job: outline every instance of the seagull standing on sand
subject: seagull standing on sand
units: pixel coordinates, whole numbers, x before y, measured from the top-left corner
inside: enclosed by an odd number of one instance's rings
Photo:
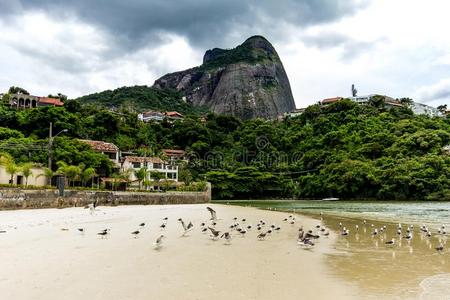
[[[267,234],[268,233],[261,233],[256,237],[260,240],[265,240],[265,238]]]
[[[441,242],[439,246],[435,248],[438,252],[442,252],[444,249],[444,247],[442,243]]]
[[[385,242],[385,244],[389,246],[389,245],[392,246],[395,244],[395,239],[393,238],[389,241]]]
[[[222,234],[221,238],[225,238],[227,244],[230,244],[231,242],[232,237],[230,233],[228,232],[226,232]]]
[[[137,230],[135,231],[134,231],[130,234],[134,235],[135,240],[138,236],[140,232],[141,231]]]
[[[165,236],[164,235],[160,235],[157,239],[155,243],[154,242],[155,249],[160,249],[158,248],[162,247],[163,238],[165,238]]]
[[[209,220],[217,220],[217,218],[216,211],[210,207],[206,207],[206,208],[210,213],[211,215],[211,219]]]
[[[107,236],[109,233],[109,229],[104,229],[104,230],[96,234],[102,237],[103,238],[107,237]]]

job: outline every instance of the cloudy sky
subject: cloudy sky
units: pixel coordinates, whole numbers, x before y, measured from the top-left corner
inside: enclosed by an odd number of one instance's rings
[[[263,35],[274,44],[287,71],[297,106],[302,107],[326,97],[349,96],[351,83],[355,84],[360,94],[380,93],[396,97],[411,97],[418,101],[433,105],[450,104],[450,35],[447,31],[450,26],[450,0],[247,0],[80,0],[74,1],[52,0],[0,0],[0,92],[5,92],[11,85],[22,86],[37,96],[60,92],[72,98],[89,93],[135,84],[152,85],[153,81],[166,73],[180,70],[201,64],[204,51],[214,47],[231,48],[241,43],[251,35]]]

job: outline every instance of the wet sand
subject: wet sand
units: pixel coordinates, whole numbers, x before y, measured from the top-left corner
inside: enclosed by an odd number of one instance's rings
[[[450,299],[450,253],[449,249],[450,243],[447,243],[448,236],[438,235],[436,226],[429,227],[433,232],[432,237],[428,237],[419,230],[421,224],[414,224],[412,231],[412,240],[405,240],[407,224],[402,224],[402,236],[397,235],[398,223],[394,223],[368,220],[365,226],[362,219],[334,216],[324,216],[321,223],[339,233],[340,229],[339,222],[350,230],[349,236],[339,236],[335,244],[336,252],[328,255],[326,260],[336,277],[355,283],[366,295],[365,299]],[[379,229],[384,225],[388,229],[383,233],[373,236],[372,234],[374,227]],[[384,243],[392,238],[396,238],[396,245],[389,246]],[[439,252],[434,249],[441,243],[445,246],[445,251]],[[360,227],[356,232],[356,225]]]
[[[223,240],[213,241],[205,234],[200,231],[199,224],[210,218],[205,205],[139,206],[102,207],[93,215],[81,208],[8,211],[0,212],[0,229],[8,232],[0,234],[0,289],[2,299],[196,299],[361,299],[361,283],[349,280],[344,271],[335,272],[334,267],[341,269],[345,261],[336,260],[335,267],[328,262],[329,256],[340,257],[333,248],[336,235],[332,233],[330,238],[322,238],[313,250],[299,249],[296,243],[297,230],[301,224],[308,229],[319,223],[310,217],[298,217],[295,225],[286,224],[282,220],[290,214],[249,208],[212,204],[218,214],[217,230],[227,231],[233,217],[244,218],[254,226],[262,218],[269,224],[275,223],[282,227],[279,233],[274,233],[264,241],[257,241],[255,228],[244,237],[235,234],[230,246],[225,244]],[[181,225],[175,220],[180,217],[195,224],[194,230],[183,238]],[[155,250],[152,244],[162,232],[167,237],[161,250]],[[141,222],[147,223],[138,238],[134,239],[130,233],[138,228]],[[96,233],[105,228],[111,229],[109,238],[101,238]],[[159,226],[165,216],[169,218],[166,230],[161,231]],[[85,228],[85,233],[78,232],[76,228]]]

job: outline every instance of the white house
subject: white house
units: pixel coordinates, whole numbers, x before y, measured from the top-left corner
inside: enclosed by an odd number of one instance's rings
[[[422,115],[427,115],[431,117],[442,117],[443,115],[437,108],[427,105],[421,103],[413,102],[411,106],[411,110],[415,113],[413,114]]]
[[[149,111],[139,114],[138,115],[138,119],[144,122],[156,121],[157,122],[163,121],[165,117],[165,114],[161,112],[157,111]]]
[[[45,186],[47,183],[47,178],[45,177],[43,168],[39,167],[33,167],[31,170],[31,176],[28,177],[27,185],[38,186]],[[0,166],[0,184],[10,184],[11,175],[7,173],[4,166]],[[12,180],[12,184],[17,185],[25,185],[27,179],[23,176],[22,172],[17,172],[19,173],[14,174]]]
[[[137,171],[142,168],[145,168],[147,171],[147,179],[152,181],[151,174],[152,172],[156,172],[163,173],[165,179],[172,180],[176,182],[178,181],[178,166],[169,164],[169,163],[157,157],[145,157],[131,156],[127,156],[124,160],[122,166],[122,171],[131,170],[130,179],[132,181],[136,181],[135,171]]]

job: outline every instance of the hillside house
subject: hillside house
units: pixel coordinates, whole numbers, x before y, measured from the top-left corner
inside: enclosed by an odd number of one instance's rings
[[[79,139],[79,141],[88,144],[95,151],[107,155],[112,162],[113,162],[116,167],[120,166],[120,162],[119,160],[120,156],[120,152],[118,147],[115,144],[102,141],[88,140]]]
[[[9,103],[11,107],[19,109],[27,109],[46,106],[62,106],[65,104],[59,100],[61,99],[56,98],[42,97],[35,96],[22,94],[11,94]]]
[[[157,157],[145,157],[131,156],[127,156],[124,160],[122,167],[122,173],[128,170],[132,170],[130,176],[130,180],[136,183],[137,179],[135,172],[144,167],[147,171],[147,179],[152,181],[151,172],[158,172],[163,174],[163,178],[177,182],[178,180],[178,166],[169,164],[169,163]]]

